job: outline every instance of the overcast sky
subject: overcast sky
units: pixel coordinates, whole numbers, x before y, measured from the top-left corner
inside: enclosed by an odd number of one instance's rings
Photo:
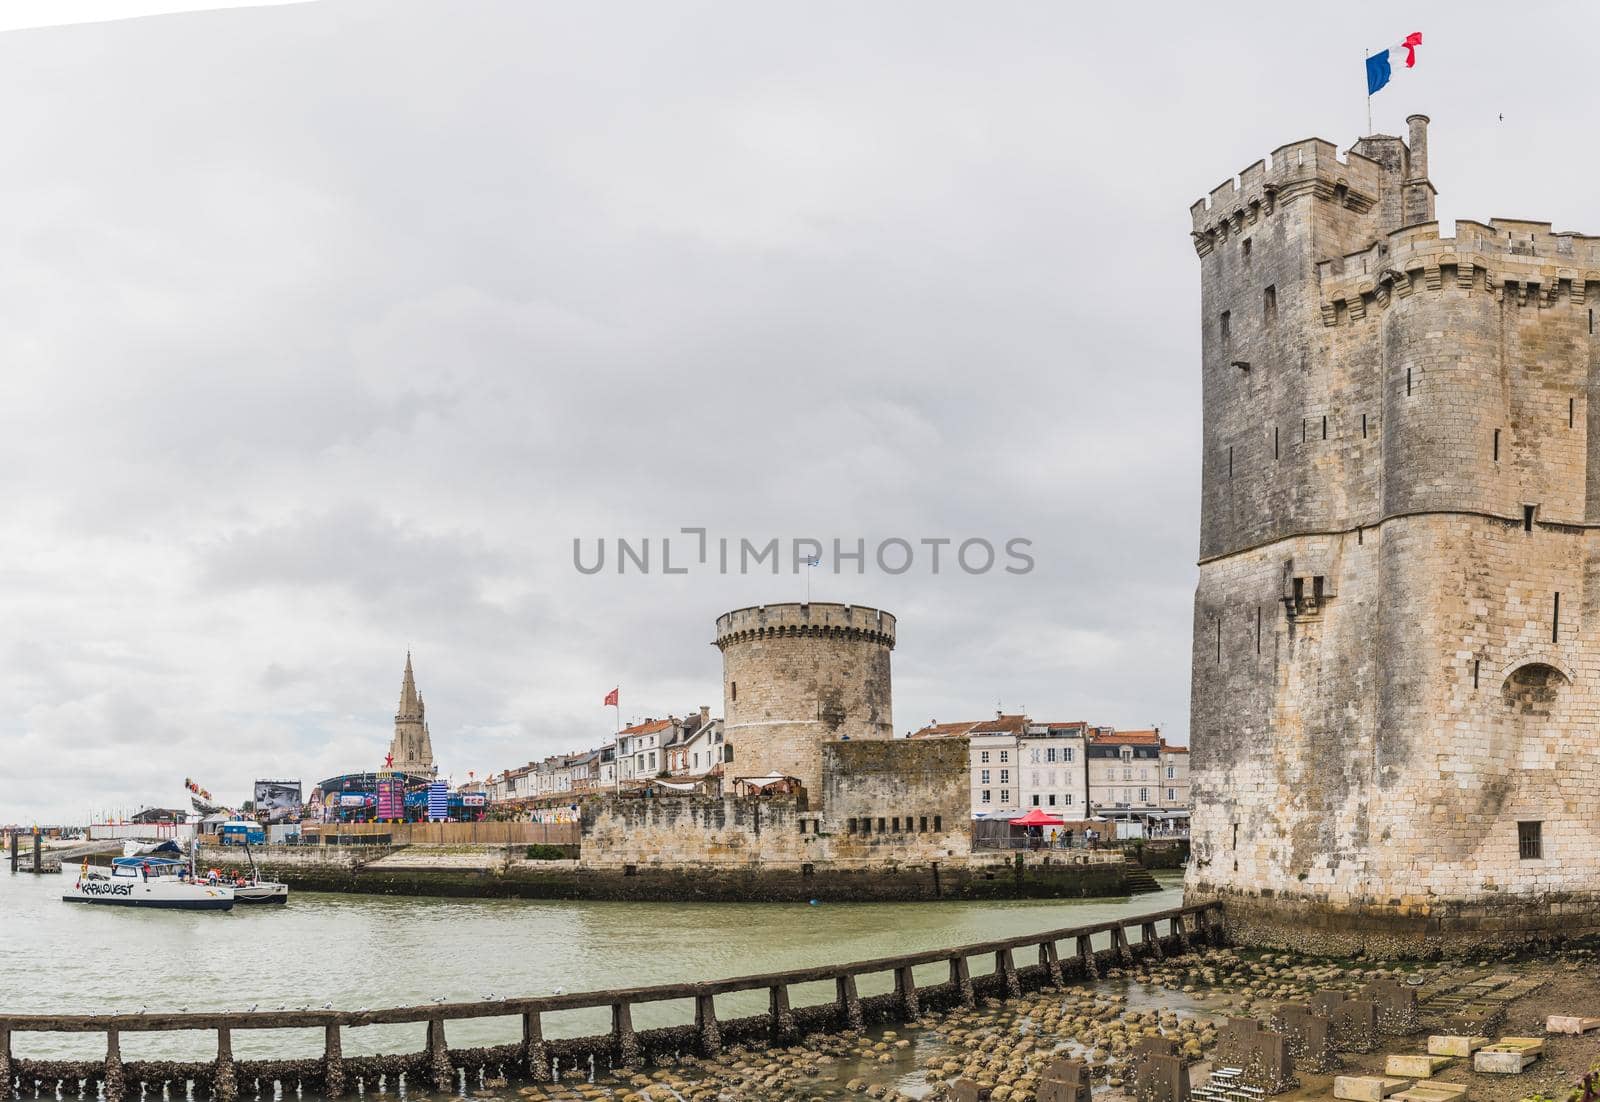
[[[83,818],[93,809],[181,804],[184,775],[237,802],[256,776],[305,780],[378,765],[387,746],[406,648],[412,648],[441,768],[458,779],[598,742],[614,723],[601,697],[620,682],[624,719],[722,705],[713,619],[725,609],[804,596],[797,573],[659,572],[659,539],[692,525],[729,539],[816,538],[828,546],[812,595],[895,611],[895,729],[1011,711],[1186,734],[1199,458],[1198,265],[1188,237],[1190,202],[1278,144],[1316,134],[1346,146],[1365,129],[1362,54],[1422,29],[1421,64],[1376,98],[1376,129],[1400,134],[1410,111],[1432,114],[1431,165],[1443,217],[1523,216],[1600,230],[1593,199],[1593,4],[1541,4],[1537,21],[1496,5],[1209,6],[901,3],[583,3],[323,0],[0,33],[0,502],[0,822]],[[910,571],[836,574],[831,541],[1031,539],[1031,574]],[[657,544],[651,575],[577,572],[571,542],[623,537]]]

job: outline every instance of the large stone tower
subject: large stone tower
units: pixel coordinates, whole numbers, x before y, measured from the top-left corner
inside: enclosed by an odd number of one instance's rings
[[[1365,137],[1342,159],[1320,139],[1286,145],[1193,205],[1193,238],[1201,262],[1204,416],[1202,525],[1192,653],[1192,771],[1194,854],[1186,886],[1191,898],[1224,898],[1235,935],[1249,941],[1403,953],[1489,945],[1600,929],[1600,637],[1600,413],[1588,399],[1600,379],[1600,241],[1526,221],[1456,222],[1454,238],[1440,238],[1428,176],[1425,116],[1412,116],[1409,138]]]
[[[822,744],[830,740],[892,739],[890,654],[895,643],[895,616],[876,609],[824,603],[768,605],[737,610],[717,618],[716,644],[723,654],[725,734],[734,755],[725,775],[735,778],[775,774],[798,778],[806,788],[811,808],[819,810],[822,797]]]
[[[408,651],[399,704],[395,718],[395,730],[390,749],[392,764],[387,768],[412,774],[434,776],[437,771],[431,747],[431,740],[425,717],[425,704],[415,684],[410,653]]]

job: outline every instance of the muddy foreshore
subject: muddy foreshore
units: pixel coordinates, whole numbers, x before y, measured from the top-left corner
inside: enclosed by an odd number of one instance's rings
[[[1219,1032],[1229,1017],[1267,1018],[1280,1003],[1304,1001],[1320,991],[1352,991],[1373,980],[1396,978],[1418,990],[1422,1030],[1414,1036],[1384,1036],[1371,1053],[1341,1052],[1337,1074],[1381,1074],[1387,1053],[1420,1052],[1427,1032],[1449,1031],[1455,993],[1517,978],[1532,991],[1506,1001],[1496,1035],[1542,1036],[1545,1016],[1600,1008],[1600,976],[1595,949],[1575,946],[1559,953],[1510,961],[1485,960],[1418,965],[1366,960],[1343,960],[1219,949],[1112,971],[1101,981],[1035,992],[1011,1001],[984,1000],[974,1009],[929,1010],[920,1020],[890,1029],[806,1037],[802,1043],[780,1049],[734,1047],[715,1058],[660,1059],[633,1074],[611,1074],[574,1066],[554,1084],[508,1086],[492,1079],[470,1093],[479,1099],[538,1102],[575,1099],[647,1102],[790,1102],[859,1097],[889,1102],[936,1101],[954,1096],[953,1084],[964,1079],[995,1102],[1033,1102],[1043,1069],[1061,1055],[1085,1061],[1092,1070],[1096,1102],[1133,1102],[1131,1058],[1135,1043],[1157,1035],[1175,1041],[1196,1086],[1208,1076]],[[1478,1075],[1463,1063],[1439,1073],[1436,1082],[1467,1084],[1472,1102],[1513,1102],[1530,1097],[1562,1102],[1600,1058],[1600,1043],[1593,1036],[1547,1037],[1545,1057],[1521,1076]],[[1295,1088],[1274,1097],[1290,1102],[1331,1097],[1333,1074],[1301,1071]]]

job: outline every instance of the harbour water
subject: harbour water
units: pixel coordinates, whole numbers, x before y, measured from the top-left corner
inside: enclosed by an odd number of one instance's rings
[[[577,991],[716,978],[885,956],[1090,923],[1177,906],[1181,895],[1179,874],[1162,874],[1163,891],[1120,899],[986,903],[829,904],[716,904],[602,903],[440,899],[297,893],[286,907],[236,908],[230,913],[141,912],[60,902],[60,875],[0,878],[0,1006],[10,1012],[81,1013],[272,1009],[324,1005],[355,1009]],[[236,1033],[235,1052],[241,1058],[314,1055],[322,1048],[321,1030]],[[209,1058],[211,1035],[129,1034],[123,1038],[124,1058]],[[413,1027],[375,1026],[347,1031],[346,1054],[421,1047]],[[97,1038],[16,1034],[13,1049],[26,1056],[95,1056]],[[502,1043],[519,1036],[515,1018],[451,1023],[451,1044]],[[599,1012],[550,1015],[545,1027],[549,1037],[605,1032],[610,1022]],[[640,1028],[692,1020],[692,1006],[667,1003],[637,1007],[634,1024]],[[719,999],[719,1014],[729,1018],[766,1010],[762,993]],[[832,984],[795,988],[794,1003],[824,1002],[833,996]],[[863,996],[889,990],[890,976],[862,985]],[[945,980],[944,965],[933,965],[919,983]],[[988,966],[974,959],[975,974]]]

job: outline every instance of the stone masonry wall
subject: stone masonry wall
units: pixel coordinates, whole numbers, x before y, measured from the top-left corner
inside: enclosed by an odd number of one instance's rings
[[[965,739],[919,741],[902,740],[837,741],[822,745],[827,815],[812,811],[792,797],[710,798],[668,796],[651,799],[600,799],[585,810],[580,862],[585,867],[776,866],[823,865],[834,866],[920,864],[965,860],[971,852]]]
[[[723,655],[725,735],[734,755],[726,773],[731,778],[777,774],[799,778],[815,811],[821,808],[823,742],[837,739],[866,740],[892,738],[890,654],[895,640],[895,617],[877,609],[817,603],[768,605],[729,612],[717,620],[716,642]]]
[[[1352,153],[1348,168],[1318,151],[1317,181],[1235,220],[1217,201],[1194,209],[1202,272],[1206,450],[1192,668],[1193,899],[1228,898],[1236,935],[1263,942],[1423,952],[1600,930],[1600,666],[1600,583],[1600,507],[1588,396],[1600,373],[1594,311],[1600,296],[1600,241],[1525,222],[1457,223],[1455,238],[1440,238],[1437,225],[1392,225],[1405,159],[1387,175]],[[1518,823],[1540,823],[1538,856],[1520,850]],[[1265,285],[1275,287],[1276,312],[1265,310]]]
[[[823,743],[824,799],[825,815],[820,822],[830,860],[942,861],[971,852],[969,740],[962,738],[919,740],[903,739]]]

